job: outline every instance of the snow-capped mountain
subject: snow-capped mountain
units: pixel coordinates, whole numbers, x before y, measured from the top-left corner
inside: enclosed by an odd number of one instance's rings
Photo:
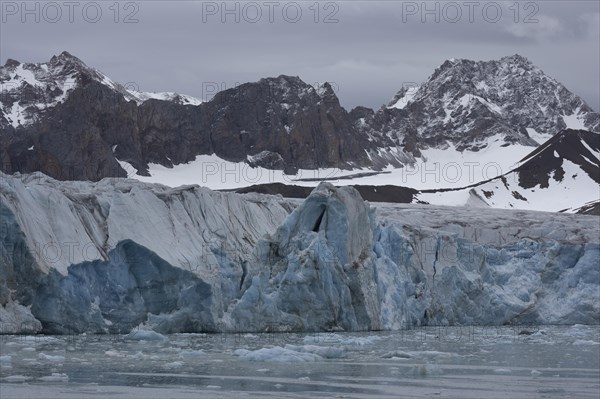
[[[443,63],[426,82],[417,87],[405,87],[396,95],[387,108],[374,115],[374,130],[385,134],[397,143],[416,141],[418,150],[453,143],[458,151],[477,151],[487,145],[487,138],[496,135],[502,135],[507,144],[517,143],[534,147],[565,128],[600,131],[600,115],[592,110],[584,101],[522,56],[515,55],[492,61],[450,60]],[[381,126],[377,119],[381,119],[386,122]]]
[[[65,51],[44,64],[23,64],[10,60],[0,70],[2,97],[0,121],[0,151],[3,171],[10,173],[40,171],[63,180],[81,179],[97,180],[107,176],[121,177],[130,176],[171,185],[197,183],[216,188],[234,188],[266,181],[240,178],[239,170],[249,167],[270,182],[281,182],[315,186],[322,177],[343,176],[344,183],[409,186],[416,189],[457,188],[480,181],[446,181],[415,179],[415,174],[405,173],[410,169],[427,170],[434,165],[484,163],[494,158],[503,174],[541,142],[569,125],[599,131],[599,117],[583,101],[522,57],[516,56],[485,62],[447,60],[421,87],[402,89],[389,106],[376,111],[361,107],[346,112],[329,83],[315,88],[297,77],[283,76],[262,79],[220,92],[207,102],[174,93],[142,93],[129,90]],[[216,166],[218,179],[207,179],[207,168],[213,172]]]
[[[600,134],[583,130],[565,129],[525,156],[507,172],[495,174],[475,183],[465,184],[457,188],[446,184],[446,180],[440,179],[445,172],[436,173],[435,168],[428,167],[427,174],[432,175],[433,180],[437,180],[437,187],[426,186],[419,178],[424,175],[417,172],[393,173],[347,179],[336,177],[325,179],[338,185],[353,185],[367,201],[380,202],[411,203],[509,209],[534,210],[556,212],[579,213],[600,215]],[[269,194],[281,194],[286,197],[299,198],[306,198],[311,190],[306,181],[294,181],[289,184],[259,182],[235,191],[241,193],[255,192]],[[495,160],[488,164],[490,172],[503,170]],[[456,173],[458,163],[452,161],[450,169]],[[473,168],[471,172],[475,174],[477,169]],[[450,183],[459,183],[454,180]]]
[[[69,93],[77,83],[77,79],[82,71],[93,73],[92,69],[86,67],[77,59],[65,52],[58,56],[54,56],[49,62],[41,64],[23,64],[9,58],[4,66],[0,68],[0,87],[2,94],[0,98],[0,107],[2,111],[0,121],[0,127],[11,126],[15,128],[37,122],[41,119],[41,113],[65,101]]]
[[[368,166],[370,162],[364,150],[369,141],[357,134],[348,114],[341,106],[329,84],[316,88],[295,77],[284,76],[264,79],[218,93],[211,101],[203,103],[191,97],[166,93],[143,93],[127,90],[98,71],[87,66],[77,58],[65,52],[45,64],[21,64],[11,60],[1,70],[4,94],[0,130],[0,150],[3,155],[2,169],[7,172],[40,170],[60,179],[84,179],[97,180],[106,176],[127,176],[118,161],[127,162],[140,175],[148,175],[149,163],[168,167],[193,161],[196,156],[214,154],[220,159],[294,172],[297,167],[306,168]],[[29,90],[41,93],[26,101]],[[73,82],[64,88],[64,81]],[[30,103],[41,104],[31,108]]]
[[[0,88],[1,92],[0,101],[0,128],[10,125],[15,128],[41,122],[44,116],[49,110],[66,101],[69,95],[74,89],[91,81],[100,83],[123,95],[127,100],[134,100],[140,104],[149,99],[156,99],[184,104],[198,105],[202,101],[193,97],[176,93],[149,93],[130,90],[112,80],[100,71],[87,65],[78,58],[65,51],[59,55],[52,57],[47,63],[23,63],[10,59],[0,69]]]
[[[518,166],[513,170],[490,180],[458,190],[439,190],[423,191],[415,197],[416,201],[434,204],[455,205],[467,205],[511,209],[525,209],[551,211],[564,211],[573,212],[590,210],[592,205],[600,200],[600,135],[589,131],[567,129],[552,137],[519,162]]]

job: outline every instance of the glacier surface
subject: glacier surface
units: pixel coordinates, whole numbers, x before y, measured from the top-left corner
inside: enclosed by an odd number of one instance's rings
[[[144,337],[150,329],[158,333],[242,331],[335,331],[394,330],[424,325],[509,324],[600,324],[600,245],[598,217],[538,212],[391,204],[369,204],[351,187],[338,188],[322,182],[304,202],[275,196],[216,192],[196,186],[174,188],[124,179],[105,179],[99,182],[61,182],[38,173],[0,177],[0,333],[118,333]],[[297,348],[282,348],[280,356],[303,351]]]

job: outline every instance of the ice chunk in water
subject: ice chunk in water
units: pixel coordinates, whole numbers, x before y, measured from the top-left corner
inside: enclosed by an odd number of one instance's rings
[[[125,340],[140,341],[165,341],[169,339],[167,337],[154,331],[150,330],[141,330],[136,328],[124,337]]]
[[[253,351],[248,351],[247,353],[241,354],[240,359],[247,361],[281,362],[311,362],[322,361],[323,357],[313,353],[301,352],[276,346],[271,348],[263,348]]]

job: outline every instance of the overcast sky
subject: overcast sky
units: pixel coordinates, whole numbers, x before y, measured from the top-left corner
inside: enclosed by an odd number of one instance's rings
[[[446,58],[461,58],[487,60],[517,53],[524,56],[585,100],[597,112],[600,108],[600,1],[539,1],[479,2],[475,1],[437,2],[424,2],[388,1],[280,1],[230,2],[183,1],[147,1],[119,2],[115,8],[115,1],[79,2],[28,2],[25,10],[21,1],[1,1],[0,63],[10,58],[25,62],[42,62],[65,50],[104,72],[114,80],[145,91],[174,91],[206,99],[210,98],[216,84],[223,88],[269,76],[284,74],[298,76],[308,83],[332,82],[343,105],[349,109],[359,104],[376,108],[389,101],[403,85],[424,81]]]

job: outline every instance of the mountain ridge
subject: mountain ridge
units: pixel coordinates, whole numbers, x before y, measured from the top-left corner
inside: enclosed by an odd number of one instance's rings
[[[569,123],[582,124],[592,130],[598,130],[600,117],[580,99],[523,57],[516,55],[493,61],[448,60],[439,67],[425,84],[420,86],[403,107],[388,106],[376,111],[361,106],[348,111],[342,107],[332,87],[328,83],[316,88],[295,77],[283,75],[263,79],[219,92],[209,102],[174,93],[141,93],[128,90],[68,52],[64,52],[44,64],[23,64],[11,59],[0,70],[1,99],[0,140],[1,168],[6,173],[42,171],[55,178],[70,180],[127,176],[120,163],[127,162],[142,176],[148,176],[150,163],[171,167],[193,161],[197,155],[214,155],[227,161],[247,163],[292,174],[299,169],[339,168],[344,169],[368,168],[376,170],[413,164],[428,149],[443,149],[451,145],[458,151],[476,152],[487,146],[492,137],[500,137],[508,147],[515,145],[533,147],[539,143],[530,136],[546,138],[559,131]],[[523,99],[527,109],[517,112],[510,91],[523,82],[542,82],[548,90],[553,89],[555,99],[546,99],[543,113],[530,111],[532,107],[539,108],[540,93]],[[506,94],[490,87],[492,71],[504,70]],[[472,83],[475,75],[480,77],[477,84]],[[497,112],[499,107],[507,114]]]

